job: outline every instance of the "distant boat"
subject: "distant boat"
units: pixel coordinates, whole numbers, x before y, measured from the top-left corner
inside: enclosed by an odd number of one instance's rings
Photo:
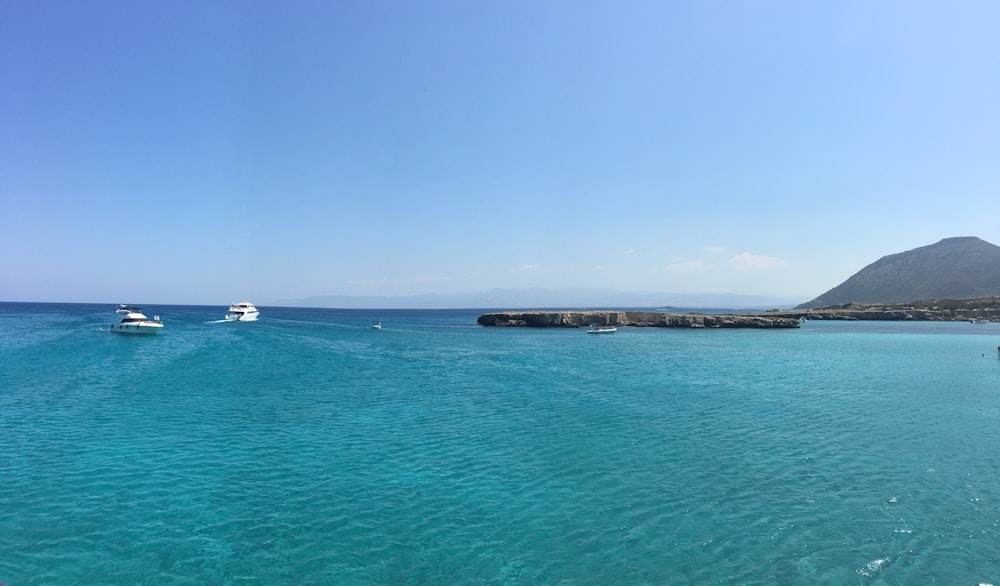
[[[123,316],[118,324],[111,324],[110,331],[123,334],[139,334],[148,335],[157,333],[164,327],[157,315],[151,321],[147,316],[143,314],[141,309],[137,307],[122,304],[117,307],[116,314]]]
[[[603,325],[596,323],[592,323],[586,332],[589,334],[605,334],[614,333],[617,331],[617,327],[611,324]]]
[[[990,319],[976,318],[969,321],[973,324],[990,324]]]
[[[376,321],[374,321],[372,325],[372,329],[377,330],[381,330],[382,328],[382,326],[380,322]]]
[[[230,306],[225,318],[228,321],[256,321],[259,315],[259,312],[253,304],[247,301],[235,303]]]

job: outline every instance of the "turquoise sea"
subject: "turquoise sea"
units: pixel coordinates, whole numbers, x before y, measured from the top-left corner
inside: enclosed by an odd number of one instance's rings
[[[227,307],[144,306],[166,324],[157,337],[125,337],[105,331],[115,317],[113,305],[2,304],[0,308],[0,581],[9,585],[60,584],[1000,584],[1000,324],[808,322],[799,330],[698,330],[624,329],[613,335],[589,336],[582,330],[493,329],[476,326],[477,310],[417,311],[264,308],[257,323],[218,323]]]

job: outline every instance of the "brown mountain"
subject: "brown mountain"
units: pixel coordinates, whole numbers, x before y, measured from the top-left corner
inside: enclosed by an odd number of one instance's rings
[[[884,257],[864,268],[841,284],[809,302],[799,305],[798,310],[856,303],[896,303],[935,299],[968,299],[1000,295],[1000,247],[975,237],[955,237],[941,240],[935,244]]]

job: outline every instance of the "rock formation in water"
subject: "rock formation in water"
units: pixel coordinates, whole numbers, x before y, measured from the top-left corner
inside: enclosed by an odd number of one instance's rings
[[[799,328],[799,320],[793,317],[773,315],[713,314],[681,314],[654,312],[603,310],[592,311],[514,311],[487,313],[480,316],[477,321],[480,325],[504,327],[552,327],[575,328],[587,326],[593,324],[642,327],[682,328]]]
[[[943,299],[895,304],[848,304],[817,309],[774,310],[751,314],[721,314],[671,313],[644,311],[601,310],[579,311],[507,311],[482,314],[477,321],[481,325],[503,327],[570,328],[584,327],[593,324],[642,327],[683,328],[798,328],[801,320],[936,321],[964,321],[978,323],[989,322],[1000,323],[1000,296],[975,299]]]

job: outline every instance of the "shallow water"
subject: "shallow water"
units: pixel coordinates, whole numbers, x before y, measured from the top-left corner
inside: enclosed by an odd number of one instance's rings
[[[218,323],[226,307],[147,307],[167,324],[157,337],[125,337],[104,331],[114,318],[113,306],[0,304],[0,579],[8,584],[125,583],[549,584],[562,583],[836,584],[1000,583],[1000,324],[808,322],[799,330],[671,330],[624,328],[612,336],[587,336],[583,330],[494,329],[475,326],[476,311],[352,311],[263,308],[258,323]]]

